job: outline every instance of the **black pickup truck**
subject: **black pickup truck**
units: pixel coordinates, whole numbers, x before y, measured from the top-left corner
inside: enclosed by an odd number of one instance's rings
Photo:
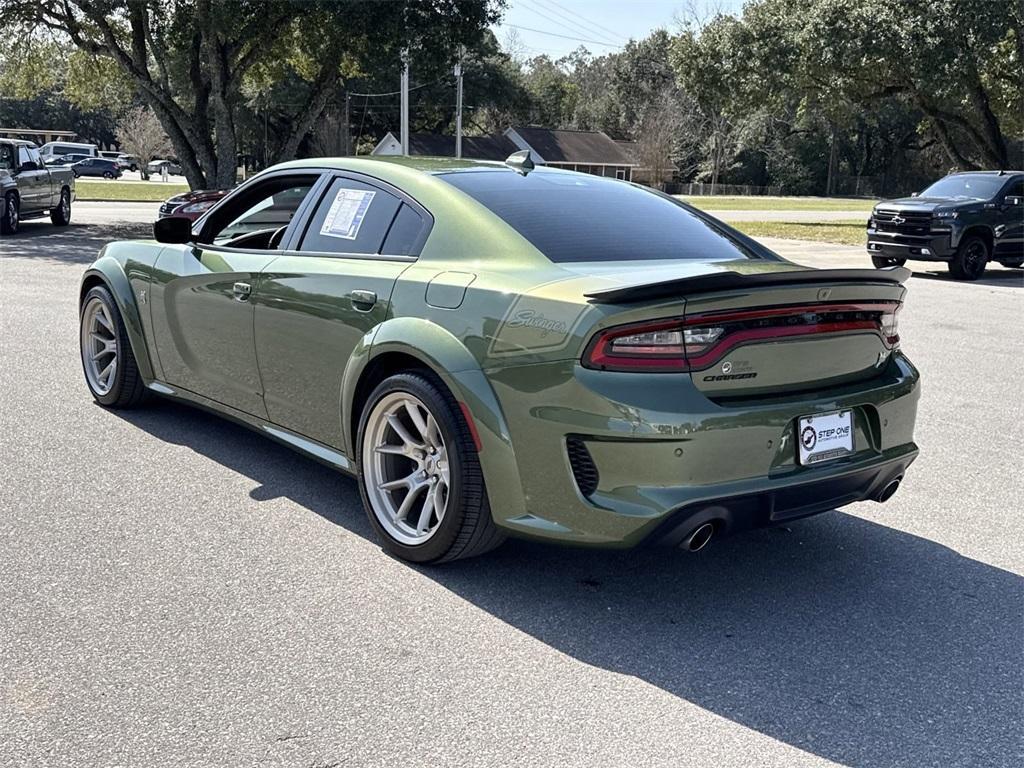
[[[72,201],[75,195],[74,175],[69,167],[56,167],[48,168],[44,165],[36,148],[31,142],[9,139],[0,139],[0,221],[0,232],[6,235],[17,233],[21,220],[49,215],[54,225],[63,226],[70,222]]]
[[[901,266],[908,260],[945,261],[956,279],[975,280],[981,277],[990,261],[1017,268],[1024,266],[1024,172],[1018,171],[957,173],[947,176],[912,197],[880,202],[874,208],[867,226],[867,249],[876,267]]]

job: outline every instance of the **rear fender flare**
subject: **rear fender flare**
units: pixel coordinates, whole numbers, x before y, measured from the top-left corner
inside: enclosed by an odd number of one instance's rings
[[[86,293],[97,284],[103,284],[113,297],[124,322],[128,338],[140,373],[147,384],[156,379],[145,341],[144,328],[135,296],[121,263],[112,257],[101,255],[89,268],[83,276],[80,287],[79,300],[79,308]]]
[[[349,360],[342,380],[342,415],[347,447],[355,464],[359,462],[356,437],[352,428],[354,400],[360,380],[372,362],[394,352],[414,358],[441,380],[460,404],[464,404],[472,417],[481,445],[479,456],[495,521],[500,524],[502,520],[526,514],[525,503],[509,429],[495,392],[476,359],[459,339],[442,327],[425,319],[405,317],[388,320],[378,326],[360,341]]]

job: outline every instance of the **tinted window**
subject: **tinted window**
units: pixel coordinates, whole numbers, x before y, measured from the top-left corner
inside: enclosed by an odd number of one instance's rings
[[[271,194],[262,197],[242,211],[214,236],[213,243],[224,243],[238,236],[264,230],[275,230],[288,225],[299,206],[311,188],[311,184],[297,185],[275,191]]]
[[[0,143],[0,169],[10,170],[14,170],[14,153],[12,145]]]
[[[339,178],[332,183],[321,199],[317,208],[310,221],[299,250],[334,253],[373,254],[379,253],[385,237],[401,204],[399,199],[383,190],[355,180]]]
[[[417,244],[424,225],[423,219],[417,211],[407,204],[403,203],[389,230],[381,252],[390,255],[411,255]]]
[[[1006,180],[993,174],[988,175],[976,174],[958,174],[946,177],[933,184],[920,193],[922,197],[936,197],[958,199],[967,199],[988,200],[995,196]]]
[[[1024,197],[1024,179],[1020,179],[1010,184],[1004,196],[1017,197]]]
[[[551,260],[557,262],[754,258],[754,254],[673,200],[620,181],[576,173],[538,170],[523,176],[513,171],[477,171],[443,174],[441,178],[476,199],[509,224]]]
[[[267,248],[272,234],[288,224],[318,178],[316,175],[290,175],[256,181],[242,187],[221,205],[213,208],[203,226],[199,242],[251,248]],[[247,236],[261,231],[265,236],[255,239]]]

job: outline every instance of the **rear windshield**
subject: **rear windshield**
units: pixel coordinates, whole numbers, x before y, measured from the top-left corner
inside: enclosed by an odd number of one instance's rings
[[[440,175],[443,180],[468,194],[505,221],[554,262],[579,262],[692,259],[713,260],[757,258],[756,254],[672,200],[621,181],[573,172],[535,171],[523,176],[512,170],[454,172]]]

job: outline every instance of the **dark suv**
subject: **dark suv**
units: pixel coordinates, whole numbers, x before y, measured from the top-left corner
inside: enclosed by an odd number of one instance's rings
[[[912,197],[880,202],[875,206],[867,227],[867,248],[875,267],[901,266],[908,260],[945,261],[956,279],[975,280],[982,276],[989,261],[996,261],[1008,267],[1021,267],[1024,263],[1024,172],[1016,171],[956,173],[943,178]]]

